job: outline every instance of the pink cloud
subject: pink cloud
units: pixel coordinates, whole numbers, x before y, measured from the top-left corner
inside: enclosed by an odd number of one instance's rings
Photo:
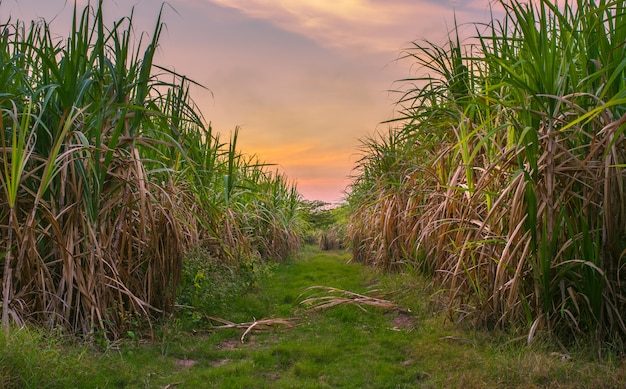
[[[444,36],[450,26],[446,26],[446,20],[451,21],[454,8],[461,20],[486,14],[488,8],[484,0],[464,1],[389,0],[385,1],[361,0],[322,0],[312,1],[290,0],[212,0],[215,4],[236,9],[249,17],[266,20],[285,30],[306,36],[325,47],[374,52],[395,52],[404,42],[403,37],[409,40],[421,35],[437,35]]]
[[[177,71],[210,88],[212,93],[192,87],[192,95],[224,142],[236,126],[242,126],[238,145],[246,152],[258,155],[261,160],[274,163],[292,179],[297,181],[301,192],[309,199],[339,200],[359,153],[359,140],[376,130],[379,123],[392,117],[394,96],[386,92],[398,86],[393,81],[410,76],[410,63],[394,61],[412,40],[426,38],[437,43],[446,43],[446,33],[452,26],[455,13],[459,22],[484,21],[488,18],[489,0],[169,0],[162,18],[166,25],[157,59],[158,64]],[[12,10],[20,17],[57,17],[56,30],[63,34],[68,28],[73,2],[64,0],[3,0],[0,16]],[[105,14],[111,18],[127,15],[131,7],[135,6],[136,32],[151,31],[162,2],[150,0],[105,1]]]

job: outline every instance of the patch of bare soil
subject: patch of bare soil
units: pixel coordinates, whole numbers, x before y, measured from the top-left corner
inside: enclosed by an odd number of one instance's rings
[[[417,318],[410,314],[400,311],[399,311],[396,317],[393,318],[391,323],[393,327],[391,329],[398,330],[407,330],[414,329],[417,325]]]
[[[220,344],[216,347],[220,350],[234,350],[240,343],[240,341],[236,339],[227,339]]]
[[[177,359],[176,362],[177,366],[178,366],[181,368],[186,369],[190,368],[196,364],[196,361],[191,359]]]

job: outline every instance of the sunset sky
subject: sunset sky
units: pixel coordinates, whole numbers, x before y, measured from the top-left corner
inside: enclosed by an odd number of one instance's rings
[[[447,31],[453,26],[455,13],[459,23],[488,21],[490,13],[488,0],[171,0],[164,6],[163,19],[166,25],[156,63],[186,75],[211,90],[192,89],[192,95],[205,117],[223,137],[229,137],[237,125],[240,129],[240,148],[246,153],[258,155],[262,161],[273,163],[291,179],[296,181],[300,192],[305,198],[334,202],[341,200],[356,161],[361,139],[387,127],[378,123],[393,118],[396,95],[387,91],[399,87],[394,81],[413,75],[410,62],[396,61],[413,40],[427,39],[440,44],[446,43]],[[73,0],[0,0],[0,21],[44,18],[52,23],[52,29],[63,36],[69,31]],[[128,15],[134,5],[136,32],[151,34],[162,0],[104,0],[105,17],[112,21]],[[79,8],[87,4],[87,0],[78,0]]]

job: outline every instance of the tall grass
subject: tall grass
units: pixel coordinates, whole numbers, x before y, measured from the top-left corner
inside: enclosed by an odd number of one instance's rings
[[[173,311],[185,253],[198,245],[206,247],[217,257],[237,261],[261,254],[282,258],[296,250],[299,240],[297,217],[299,194],[283,176],[269,172],[265,165],[236,152],[236,132],[230,144],[221,143],[190,98],[189,89],[195,82],[153,64],[163,24],[159,15],[150,39],[134,37],[132,14],[105,27],[101,0],[96,7],[74,8],[72,27],[66,39],[56,39],[48,22],[8,22],[0,26],[0,125],[0,162],[2,166],[0,204],[0,246],[4,256],[2,271],[2,322],[6,331],[12,324],[36,323],[48,328],[58,327],[80,334],[100,333],[109,338],[119,337],[135,325],[150,324],[152,318]]]
[[[624,1],[579,1],[560,4],[544,0],[535,2],[499,1],[505,16],[485,26],[476,24],[476,37],[463,44],[454,31],[447,46],[415,41],[404,57],[415,62],[424,74],[401,81],[406,85],[398,102],[398,118],[387,136],[367,139],[349,199],[353,212],[350,234],[356,259],[387,268],[400,268],[406,263],[420,267],[448,289],[451,316],[457,319],[470,318],[483,326],[525,328],[531,338],[541,329],[568,341],[578,337],[607,340],[626,335],[622,266],[626,240],[624,190],[626,87],[626,18]]]

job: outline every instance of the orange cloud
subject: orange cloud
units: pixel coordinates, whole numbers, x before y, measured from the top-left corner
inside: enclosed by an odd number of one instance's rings
[[[350,146],[342,145],[336,148],[304,143],[283,144],[267,147],[260,146],[243,141],[246,137],[242,137],[242,151],[253,150],[262,160],[269,163],[278,162],[275,166],[267,166],[270,170],[275,169],[286,174],[288,178],[294,180],[297,184],[299,192],[307,199],[317,199],[332,203],[340,201],[342,197],[341,191],[351,182],[349,178],[353,164],[348,155],[350,152],[344,149]]]

